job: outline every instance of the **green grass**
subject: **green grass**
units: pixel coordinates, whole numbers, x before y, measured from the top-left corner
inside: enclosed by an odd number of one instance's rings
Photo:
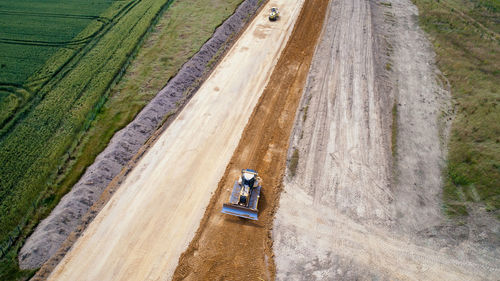
[[[10,123],[2,128],[0,139],[0,175],[0,230],[0,241],[4,240],[9,232],[17,226],[26,215],[26,210],[33,204],[38,205],[40,194],[49,189],[57,188],[50,178],[61,170],[60,164],[72,156],[71,149],[81,138],[106,100],[106,91],[109,87],[149,26],[166,1],[143,0],[139,2],[131,2],[128,9],[111,9],[109,18],[115,18],[115,22],[107,26],[108,30],[93,42],[84,47],[80,57],[71,59],[68,63],[70,68],[55,74],[47,84],[39,89],[29,106]]]
[[[46,1],[4,0],[0,6],[0,61],[2,65],[0,72],[0,83],[13,83],[21,85],[35,72],[43,66],[49,57],[59,49],[69,47],[74,48],[79,46],[68,46],[65,42],[79,40],[78,34],[82,31],[102,13],[113,3],[105,0],[97,0],[90,6],[87,1],[77,0],[50,0]]]
[[[398,112],[397,108],[398,104],[396,99],[393,104],[392,111],[392,116],[391,135],[391,152],[394,159],[395,162],[396,160],[397,152],[397,148],[398,128],[398,121],[397,123],[398,117]]]
[[[1,176],[0,182],[0,247],[4,247],[9,235],[15,236],[13,245],[5,258],[0,261],[0,280],[27,279],[34,271],[18,271],[16,253],[28,235],[42,218],[46,216],[83,173],[85,169],[105,147],[114,133],[128,124],[180,68],[210,37],[217,26],[230,15],[242,0],[175,1],[161,17],[156,26],[149,34],[147,39],[141,43],[142,34],[146,31],[165,1],[151,1],[143,0],[126,13],[122,13],[120,19],[91,46],[85,45],[79,53],[63,48],[54,53],[45,66],[30,77],[25,84],[41,93],[41,97],[32,108],[27,108],[19,122],[6,130],[0,131],[0,159],[4,164],[0,169]],[[122,7],[123,3],[117,2],[100,17],[113,18]],[[135,57],[119,83],[114,83],[130,57]],[[95,27],[89,26],[79,36],[91,34]],[[54,73],[59,73],[47,81],[42,78]],[[19,224],[22,232],[17,236],[16,228]],[[140,50],[134,51],[139,42],[143,45]],[[67,64],[61,71],[61,63]]]
[[[307,116],[309,108],[310,102],[312,98],[312,96],[308,96],[307,99],[306,104],[305,102],[305,107],[304,107],[300,110],[303,111],[302,120],[302,121],[304,124],[307,119]]]
[[[456,114],[452,127],[449,144],[448,166],[446,172],[447,177],[443,194],[443,198],[446,212],[452,216],[466,216],[469,208],[484,207],[486,211],[493,212],[500,219],[500,97],[500,30],[500,2],[496,0],[442,0],[438,1],[424,0],[414,0],[420,11],[419,21],[424,30],[429,34],[437,54],[437,65],[450,82]]]
[[[48,59],[63,49],[68,54],[74,55],[79,52],[92,37],[99,35],[99,30],[108,23],[107,19],[98,16],[109,8],[113,2],[102,0],[97,0],[91,5],[84,1],[78,0],[22,1],[4,0],[0,6],[0,101],[0,124],[0,132],[4,131],[4,125],[10,118],[14,118],[21,113],[23,106],[36,100],[37,89],[29,84],[29,79],[34,78],[34,74],[45,67]],[[37,79],[37,83],[44,83],[51,79],[50,74]],[[58,66],[65,62],[61,62]]]

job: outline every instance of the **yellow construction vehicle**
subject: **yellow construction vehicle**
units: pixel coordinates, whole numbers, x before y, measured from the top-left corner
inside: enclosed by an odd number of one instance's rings
[[[273,8],[272,6],[271,11],[269,15],[269,20],[272,21],[276,21],[279,17],[279,13],[278,8],[274,7]]]
[[[255,170],[249,169],[242,169],[240,178],[234,184],[228,203],[223,203],[222,213],[253,220],[258,220],[258,211],[257,207],[262,186],[261,185],[262,181]]]

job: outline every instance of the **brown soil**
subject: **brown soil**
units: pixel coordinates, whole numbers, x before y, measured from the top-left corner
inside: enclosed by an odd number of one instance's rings
[[[274,278],[275,272],[272,248],[271,230],[274,214],[282,187],[282,180],[286,166],[286,158],[290,134],[294,121],[295,114],[302,92],[315,48],[315,44],[321,32],[323,21],[328,4],[328,0],[313,0],[305,2],[292,34],[272,74],[270,81],[260,99],[248,123],[238,146],[212,199],[196,234],[188,248],[181,256],[172,280],[269,280]],[[220,213],[222,204],[228,200],[233,183],[242,168],[256,169],[263,180],[263,187],[259,204],[259,220],[255,222],[226,215]]]

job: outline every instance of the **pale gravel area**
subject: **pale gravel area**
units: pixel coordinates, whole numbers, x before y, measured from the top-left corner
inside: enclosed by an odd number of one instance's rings
[[[449,127],[448,118],[451,113],[449,86],[443,83],[447,80],[441,80],[442,76],[434,65],[434,53],[430,44],[418,27],[417,17],[418,9],[407,1],[392,1],[392,9],[387,9],[384,19],[390,22],[394,19],[395,23],[381,27],[387,34],[398,34],[395,38],[391,39],[394,43],[394,52],[392,56],[394,63],[394,90],[397,115],[397,127],[396,162],[394,182],[394,192],[397,224],[409,231],[418,231],[441,223],[443,219],[441,207],[441,192],[443,179],[441,173],[445,164],[446,141]]]
[[[299,159],[296,174],[293,178],[288,170],[284,182],[284,189],[276,215],[273,232],[277,280],[495,280],[500,274],[499,223],[493,218],[486,218],[466,226],[454,224],[442,215],[441,207],[442,169],[444,164],[448,126],[451,120],[450,97],[445,80],[434,66],[434,54],[430,44],[418,26],[417,8],[408,0],[371,1],[365,0],[332,0],[322,35],[311,68],[291,139],[289,158],[297,148]],[[397,142],[394,157],[391,150],[392,120],[394,103],[396,107]]]
[[[99,154],[93,164],[87,168],[83,176],[61,200],[51,214],[38,225],[33,234],[29,237],[19,253],[19,264],[22,269],[31,269],[38,268],[54,254],[72,231],[78,226],[82,217],[96,201],[106,187],[151,136],[162,123],[165,117],[174,112],[185,103],[199,87],[202,81],[210,71],[208,65],[216,65],[208,63],[221,55],[229,47],[231,42],[252,17],[263,2],[259,0],[246,0],[236,9],[235,13],[216,29],[213,36],[202,47],[181,69],[129,125],[115,134],[104,151]]]

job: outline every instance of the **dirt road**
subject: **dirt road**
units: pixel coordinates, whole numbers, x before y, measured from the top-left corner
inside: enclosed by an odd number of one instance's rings
[[[320,33],[328,0],[307,0],[304,5],[296,26],[261,98],[246,127],[241,140],[212,199],[199,229],[189,248],[181,257],[173,279],[178,280],[272,280],[275,274],[270,231],[285,168],[289,138],[295,115],[312,57],[317,39]],[[259,220],[255,222],[226,215],[220,213],[222,204],[228,200],[232,184],[238,176],[242,168],[256,169],[263,180],[263,186],[259,208]]]
[[[441,185],[440,171],[443,162],[439,119],[449,94],[437,82],[431,46],[418,26],[415,6],[409,0],[333,0],[330,4],[323,32],[314,57],[292,138],[292,146],[297,150],[299,159],[295,177],[286,176],[273,230],[277,280],[497,280],[500,272],[498,243],[483,244],[470,241],[491,234],[447,225],[439,206]],[[397,134],[393,135],[392,125]]]
[[[302,6],[303,0],[287,1],[287,5],[281,8],[281,20],[271,24],[267,18],[269,8],[276,5],[276,1],[270,1],[256,17],[190,102],[131,172],[118,190],[51,274],[48,280],[169,280],[181,254],[193,237],[212,195],[215,190],[240,139],[243,130],[269,79],[272,70],[291,33]]]

